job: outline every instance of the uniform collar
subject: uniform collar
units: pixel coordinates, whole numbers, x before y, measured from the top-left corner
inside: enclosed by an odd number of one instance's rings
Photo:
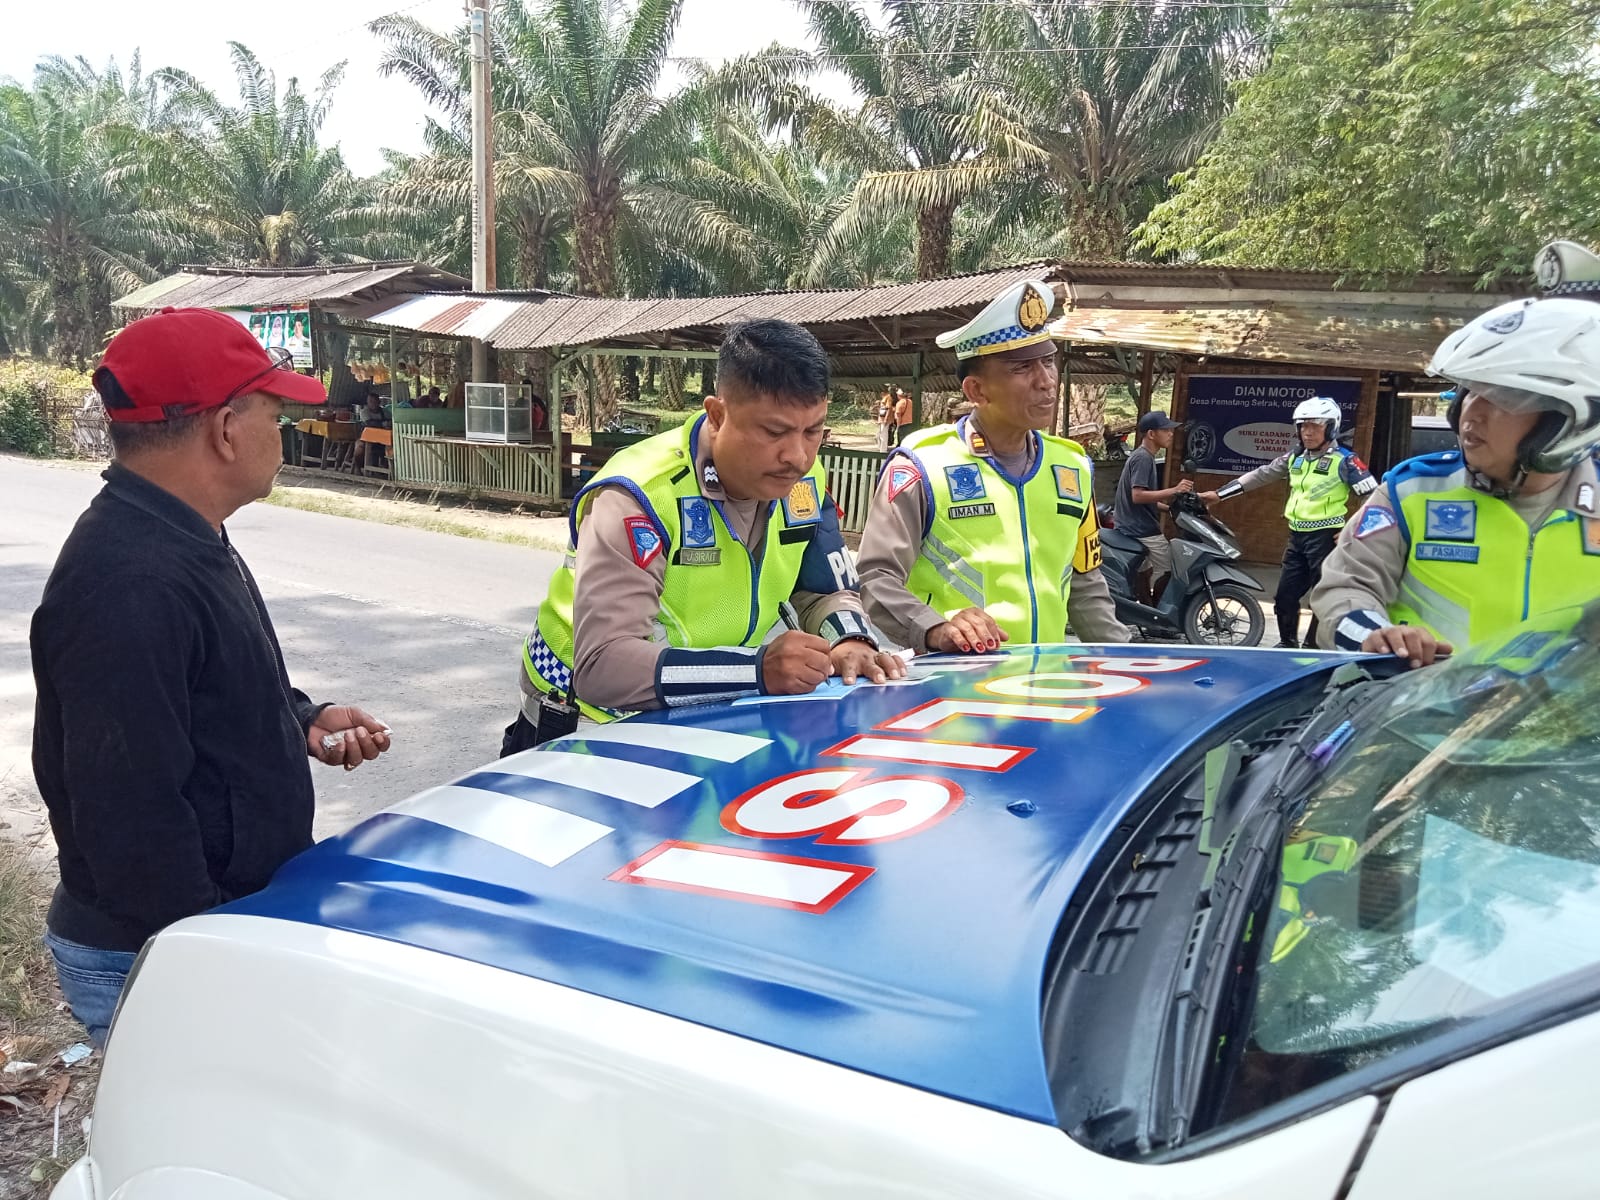
[[[974,454],[997,460],[997,455],[983,431],[975,413],[970,413],[958,420],[957,427],[958,433],[967,449]],[[1024,448],[1027,463],[1031,464],[1037,456],[1039,441],[1037,432],[1029,429]]]

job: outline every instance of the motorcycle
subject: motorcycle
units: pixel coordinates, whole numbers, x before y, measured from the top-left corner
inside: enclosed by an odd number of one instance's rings
[[[1138,577],[1147,552],[1138,540],[1111,527],[1102,514],[1102,571],[1112,595],[1118,619],[1155,638],[1181,638],[1193,644],[1232,646],[1258,646],[1266,629],[1265,614],[1255,593],[1265,592],[1262,584],[1230,562],[1242,554],[1235,534],[1220,520],[1209,514],[1203,501],[1193,493],[1181,493],[1168,503],[1181,536],[1172,541],[1173,571],[1154,606],[1139,601]]]

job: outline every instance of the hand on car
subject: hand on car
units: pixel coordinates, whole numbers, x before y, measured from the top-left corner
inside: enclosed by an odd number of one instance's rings
[[[1008,637],[987,612],[977,607],[970,607],[960,611],[943,623],[933,627],[925,634],[929,651],[955,653],[980,653],[998,648]]]
[[[834,645],[830,654],[833,670],[846,686],[853,685],[860,677],[875,683],[882,683],[889,679],[905,678],[907,664],[897,655],[877,650],[869,644],[858,639],[849,639]]]
[[[1408,661],[1412,669],[1432,664],[1437,658],[1449,655],[1453,648],[1450,643],[1438,640],[1425,627],[1404,625],[1386,627],[1368,634],[1361,645],[1364,652],[1376,654],[1391,654]]]
[[[834,663],[830,655],[831,644],[824,638],[798,630],[788,630],[776,637],[768,646],[761,659],[763,686],[767,694],[780,695],[804,694],[813,690],[833,673]]]
[[[307,731],[308,754],[328,765],[342,765],[346,771],[353,770],[363,762],[375,759],[392,746],[389,728],[381,721],[356,706],[330,706],[320,712]]]

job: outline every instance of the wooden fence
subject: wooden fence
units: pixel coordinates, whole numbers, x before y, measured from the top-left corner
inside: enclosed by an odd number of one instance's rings
[[[469,493],[515,500],[539,500],[553,503],[559,493],[552,446],[464,442],[459,439],[438,437],[429,425],[398,423],[394,425],[392,478],[394,482],[452,493]]]
[[[884,452],[827,447],[822,450],[820,459],[827,473],[828,485],[843,514],[841,524],[846,532],[860,533],[864,528],[879,472],[886,456]]]

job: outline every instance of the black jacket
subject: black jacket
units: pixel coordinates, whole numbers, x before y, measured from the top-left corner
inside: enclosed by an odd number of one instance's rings
[[[243,562],[194,509],[126,468],[113,464],[105,474],[106,483],[67,538],[33,618],[30,639],[37,694],[32,763],[57,841],[61,879],[46,921],[54,934],[96,948],[132,951],[166,924],[261,889],[283,861],[310,845],[314,802],[305,731],[320,709],[291,687],[264,603]]]

